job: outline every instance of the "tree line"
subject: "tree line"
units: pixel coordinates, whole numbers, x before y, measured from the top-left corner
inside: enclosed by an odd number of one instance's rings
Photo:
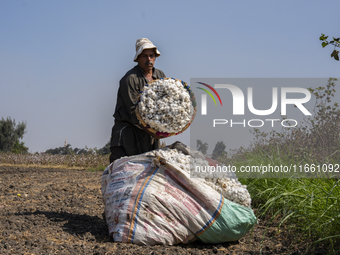
[[[22,122],[16,123],[15,119],[10,118],[12,117],[7,117],[6,119],[2,118],[0,121],[0,151],[8,153],[28,153],[28,149],[25,145],[21,140],[26,132],[26,123]],[[45,153],[55,155],[105,155],[110,154],[110,141],[108,141],[103,147],[99,149],[95,148],[93,149],[86,146],[83,148],[72,148],[70,144],[68,144],[65,146],[53,148],[46,150]],[[212,159],[217,159],[226,153],[225,150],[226,147],[223,141],[219,141],[215,146],[212,155]],[[197,139],[197,149],[206,155],[208,148],[208,144]]]
[[[95,148],[93,149],[86,146],[84,147],[86,148],[75,148],[73,150],[70,144],[68,144],[66,146],[54,148],[55,149],[49,149],[45,151],[45,153],[55,155],[105,155],[110,154],[110,141],[108,141],[103,147],[99,149]]]
[[[24,153],[28,153],[29,148],[25,146],[24,142],[21,140],[26,132],[26,122],[22,122],[16,123],[15,119],[8,117],[5,119],[2,117],[0,121],[0,152],[11,153],[17,153],[15,154]],[[110,153],[110,140],[103,147],[99,149],[95,148],[93,149],[85,147],[86,148],[74,148],[73,150],[70,144],[68,144],[65,146],[46,150],[45,153],[56,155],[57,154],[62,155],[73,154],[82,154],[89,155],[94,154],[101,155],[105,155]]]
[[[226,146],[223,141],[218,141],[215,146],[211,156],[211,158],[216,160],[223,156],[227,154],[227,153],[225,150]],[[196,139],[196,146],[197,150],[201,152],[205,155],[207,155],[208,145],[208,143],[202,141],[198,139],[197,141]]]

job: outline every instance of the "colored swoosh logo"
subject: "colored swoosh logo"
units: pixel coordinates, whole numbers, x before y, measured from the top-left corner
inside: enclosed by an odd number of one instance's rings
[[[196,82],[207,87],[215,93],[215,94],[218,98],[221,105],[222,107],[222,102],[220,97],[216,90],[211,86],[207,84],[200,82]],[[215,104],[216,105],[217,105],[216,101],[214,97],[211,92],[205,89],[198,87],[196,87],[204,91],[208,94],[210,95],[210,96],[213,100]]]

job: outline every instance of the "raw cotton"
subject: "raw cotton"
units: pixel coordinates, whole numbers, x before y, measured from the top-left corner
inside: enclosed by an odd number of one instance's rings
[[[246,185],[242,185],[237,178],[200,178],[202,182],[211,187],[222,195],[229,200],[244,206],[249,207],[251,206],[251,200],[250,195],[247,189]],[[195,166],[209,166],[208,162],[200,158],[191,157],[190,155],[185,155],[180,151],[176,149],[171,149],[167,148],[167,149],[149,152],[146,154],[166,159],[167,163],[176,165],[186,172],[190,174],[190,171],[195,171]]]
[[[140,102],[138,104],[139,113],[144,122],[154,129],[160,132],[171,133],[178,133],[191,121],[194,109],[190,100],[190,94],[179,80],[172,79],[166,78],[168,79],[158,79],[145,86],[140,98]]]

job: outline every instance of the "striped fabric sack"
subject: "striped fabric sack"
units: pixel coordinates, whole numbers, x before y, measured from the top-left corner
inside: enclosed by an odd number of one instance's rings
[[[180,243],[188,243],[198,239],[206,243],[218,243],[237,240],[244,236],[256,223],[256,217],[250,208],[234,203],[226,199],[216,191],[196,178],[190,178],[189,174],[174,165],[166,164],[154,164],[155,158],[143,154],[135,156],[122,158],[109,165],[102,175],[102,192],[105,209],[106,220],[110,234],[116,242],[132,243],[144,245],[152,245],[159,244],[172,245]]]

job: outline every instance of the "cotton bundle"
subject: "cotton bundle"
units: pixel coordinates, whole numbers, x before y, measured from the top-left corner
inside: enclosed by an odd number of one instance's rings
[[[202,182],[214,189],[222,195],[229,200],[244,206],[249,207],[251,206],[251,198],[246,186],[240,183],[237,178],[200,178]],[[157,150],[147,153],[147,155],[151,155],[157,157],[165,158],[167,163],[176,165],[186,172],[190,174],[190,171],[195,171],[195,166],[209,166],[208,162],[199,158],[196,158],[189,155],[185,155],[181,152],[176,149],[167,148],[162,150]]]
[[[189,86],[185,82],[172,78],[156,79],[145,86],[142,91],[140,97],[136,110],[136,114],[142,125],[151,132],[164,137],[178,134],[183,132],[190,124],[194,118],[196,111],[196,102],[193,94]]]

